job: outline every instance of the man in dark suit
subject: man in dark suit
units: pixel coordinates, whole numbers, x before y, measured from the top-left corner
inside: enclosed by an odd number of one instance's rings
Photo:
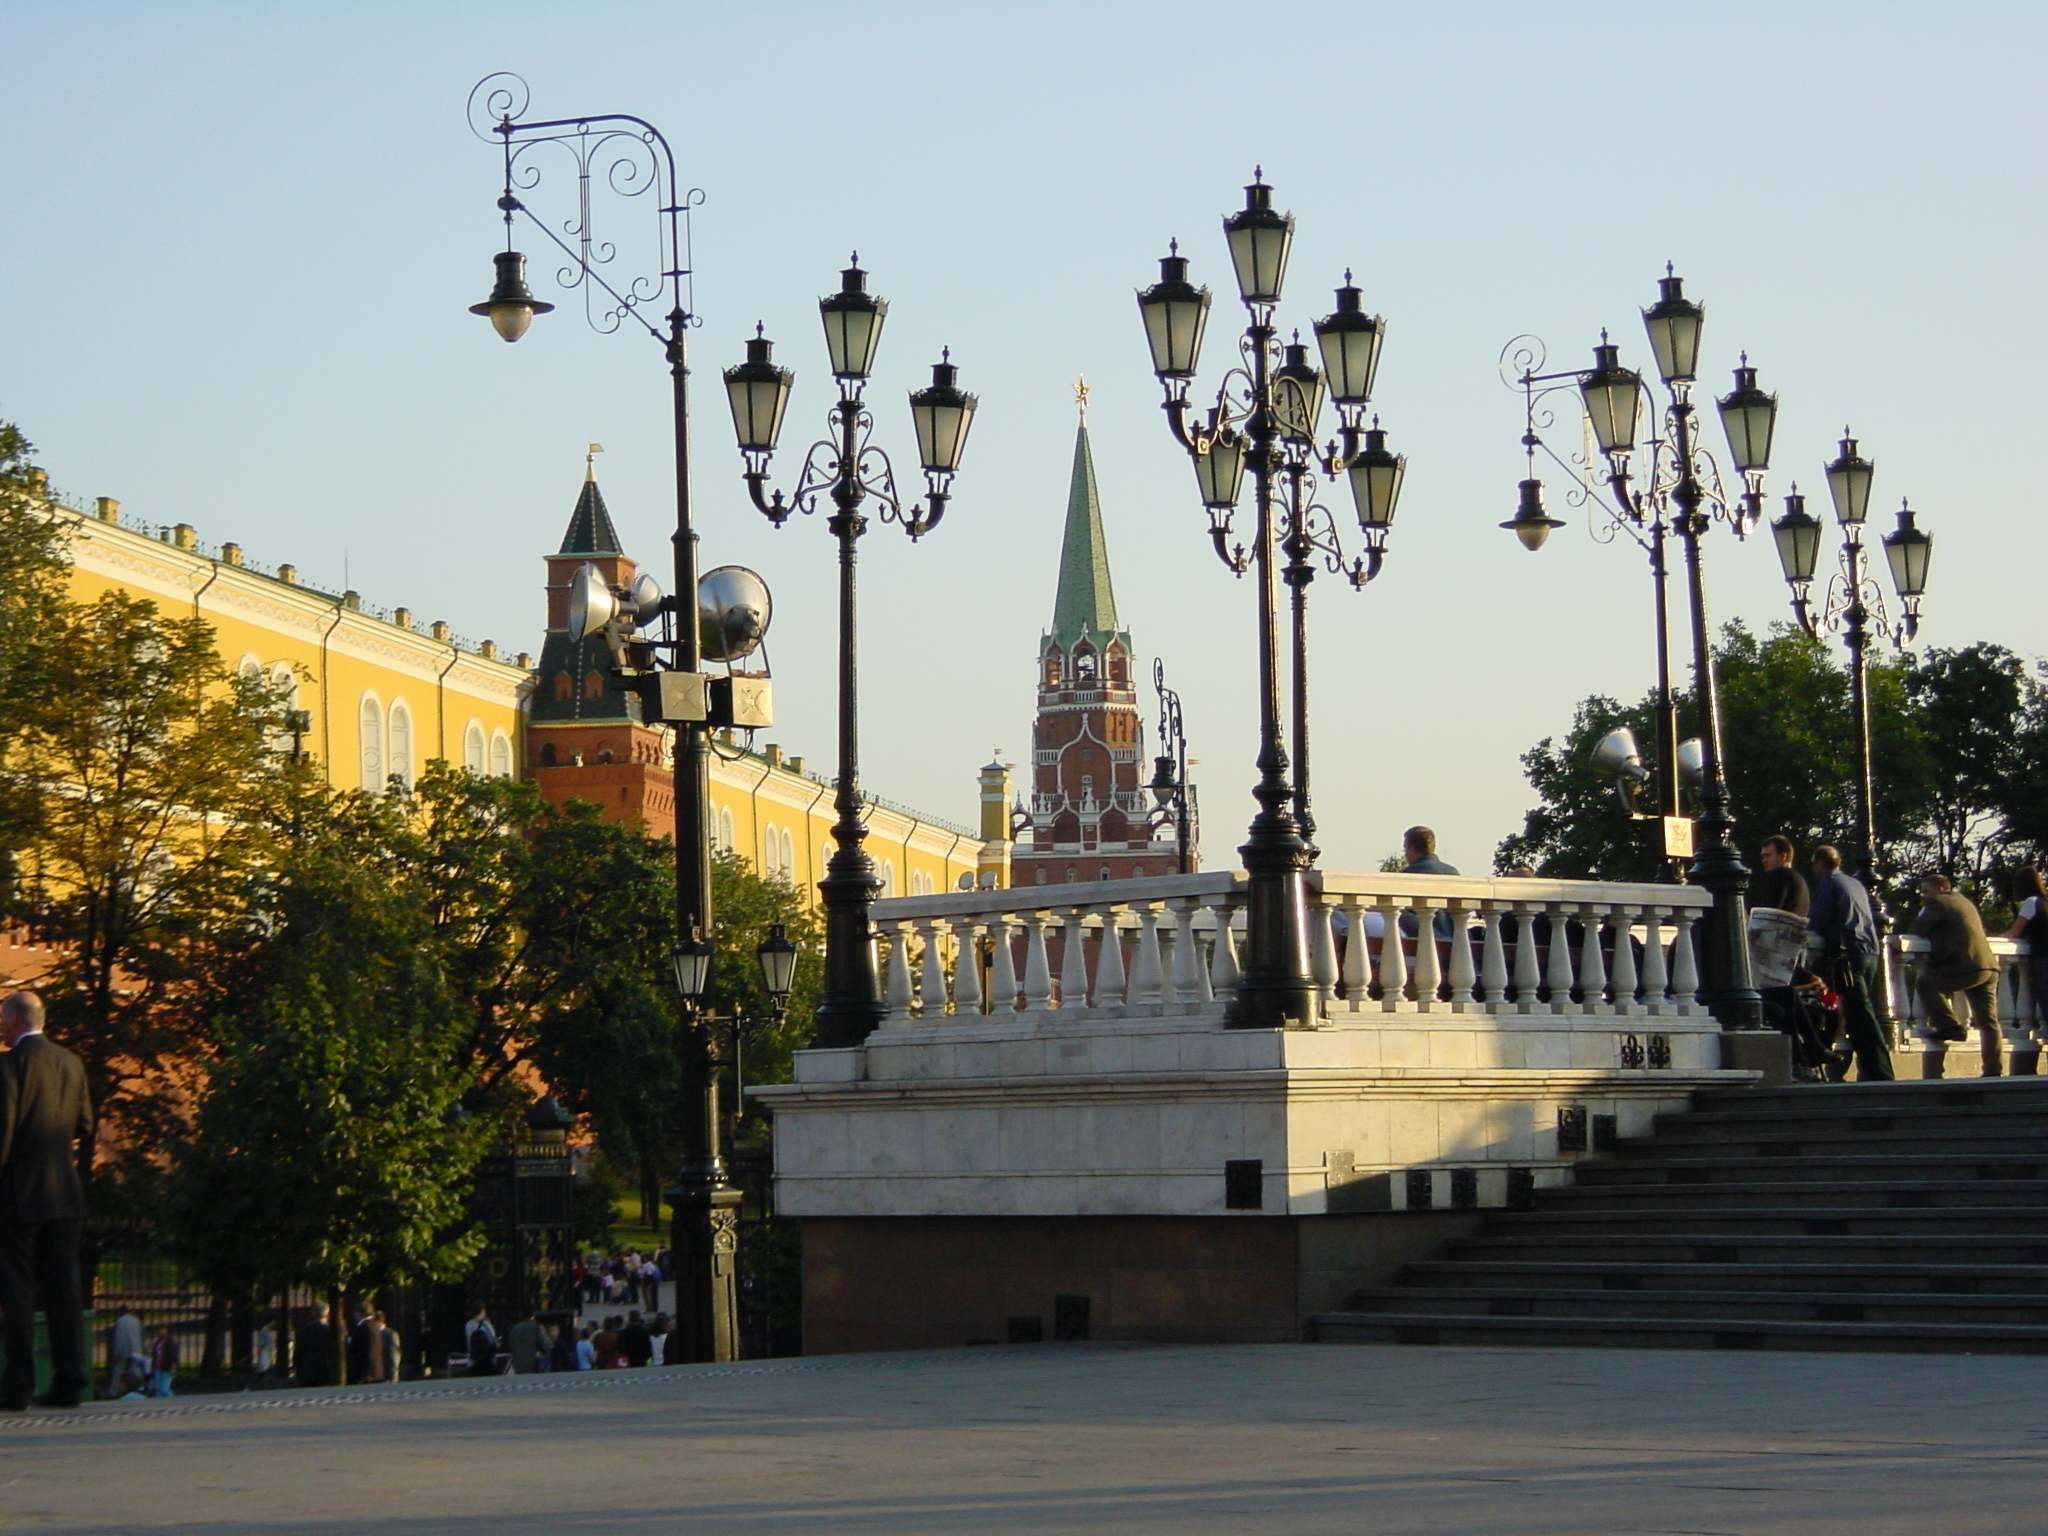
[[[1968,1038],[1953,1006],[1952,994],[1964,993],[1979,1032],[1983,1076],[2000,1076],[2002,1055],[1997,1006],[1999,962],[1989,945],[1977,907],[1966,897],[1953,891],[1949,876],[1935,872],[1922,877],[1919,888],[1924,904],[1909,931],[1928,942],[1928,955],[1919,969],[1917,988],[1935,1039],[1955,1043]]]
[[[51,1389],[33,1400],[41,1407],[77,1407],[85,1391],[83,1307],[79,1252],[86,1207],[77,1148],[92,1135],[93,1119],[83,1066],[77,1056],[43,1036],[43,1004],[33,992],[17,991],[0,1002],[0,1100],[0,1309],[6,1359],[0,1374],[0,1410],[21,1411],[29,1405],[34,1383],[34,1316],[39,1295],[46,1316],[53,1369]]]

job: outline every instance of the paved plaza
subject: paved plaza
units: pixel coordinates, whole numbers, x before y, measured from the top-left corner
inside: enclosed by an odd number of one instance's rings
[[[459,1536],[541,1532],[1091,1533],[1258,1536],[1777,1536],[1777,1532],[1918,1536],[2048,1531],[2048,1369],[2032,1358],[1282,1346],[1158,1347],[1048,1345],[120,1404],[0,1421],[0,1532],[432,1533]]]

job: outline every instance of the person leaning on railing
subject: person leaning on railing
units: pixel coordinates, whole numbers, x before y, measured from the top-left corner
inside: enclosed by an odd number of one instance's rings
[[[1929,950],[1916,982],[1935,1039],[1960,1042],[1969,1038],[1954,1009],[1951,997],[1959,992],[1965,996],[1980,1037],[1983,1076],[2000,1076],[2002,1063],[1997,1009],[1998,961],[1990,946],[1977,908],[1969,899],[1953,891],[1948,875],[1932,871],[1921,878],[1919,885],[1924,904],[1909,931],[1927,941]]]

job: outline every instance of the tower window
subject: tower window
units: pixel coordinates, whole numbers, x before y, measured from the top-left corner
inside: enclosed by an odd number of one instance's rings
[[[556,746],[550,742],[542,745],[540,752],[540,764],[545,767],[557,766],[558,758]],[[476,771],[480,773],[483,771],[482,753],[482,742],[480,732],[477,740],[478,756]]]
[[[573,701],[574,689],[572,679],[564,672],[556,676],[553,682],[553,694],[556,701],[565,702]]]

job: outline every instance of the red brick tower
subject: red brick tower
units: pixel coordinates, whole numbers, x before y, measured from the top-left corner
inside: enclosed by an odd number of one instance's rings
[[[674,836],[674,788],[668,732],[644,723],[639,698],[608,687],[609,660],[603,637],[571,638],[567,626],[568,587],[579,566],[590,562],[610,586],[630,586],[638,572],[635,562],[624,556],[595,476],[593,457],[560,550],[547,557],[547,624],[526,738],[530,757],[527,769],[549,801],[559,804],[574,798],[596,801],[609,821],[637,821],[658,837]]]
[[[1011,883],[1018,886],[1127,878],[1175,873],[1177,866],[1172,824],[1152,805],[1131,638],[1118,624],[1083,403],[1073,463],[1053,623],[1042,642],[1027,829],[1021,826],[1011,860]]]

